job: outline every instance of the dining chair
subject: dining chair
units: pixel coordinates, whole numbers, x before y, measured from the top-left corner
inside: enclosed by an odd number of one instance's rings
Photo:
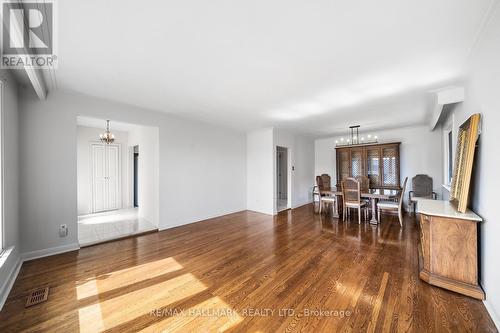
[[[369,191],[370,185],[370,181],[368,177],[364,175],[360,175],[355,177],[355,178],[359,183],[360,181],[360,189],[362,193],[366,193]]]
[[[319,197],[318,198],[318,203],[320,200],[320,194],[318,185],[314,185],[313,188],[312,192],[313,202],[313,203],[317,202],[315,200],[315,196]]]
[[[403,186],[398,196],[398,201],[397,202],[393,201],[380,201],[377,203],[378,217],[378,221],[380,221],[381,213],[382,210],[389,211],[397,211],[398,213],[399,221],[401,226],[402,226],[403,218],[402,208],[403,203],[404,193],[406,188],[408,177],[406,177],[404,181]]]
[[[433,199],[437,199],[437,194],[433,190],[433,178],[425,174],[418,174],[412,178],[412,189],[409,193],[409,202],[411,211],[415,214],[415,206],[417,202],[417,198]]]
[[[361,213],[362,209],[366,207],[366,202],[361,200],[361,193],[360,182],[354,178],[350,177],[342,181],[341,183],[343,198],[343,220],[345,221],[349,209],[353,208],[358,210],[358,223],[361,224]],[[365,219],[367,218],[365,209]]]
[[[326,174],[322,174],[321,176],[323,188],[326,190],[331,190],[331,179],[330,175]]]
[[[368,193],[370,189],[370,182],[369,177],[368,177],[364,175],[359,175],[355,177],[356,180],[360,182],[360,187],[361,193]],[[361,198],[361,201],[365,201],[368,208],[371,208],[371,199]],[[368,212],[370,211],[369,209]]]
[[[323,192],[331,190],[330,181],[330,176],[325,174],[322,175],[316,177],[316,181],[318,189],[319,195],[319,213],[321,214],[323,210],[324,205],[327,204],[331,204],[333,210],[333,204],[334,206],[336,200],[336,196],[330,196]]]
[[[334,196],[326,196],[326,195],[320,197],[320,202],[319,213],[321,214],[324,208],[325,203],[326,204],[330,204],[332,208],[333,211],[336,200],[336,197]]]

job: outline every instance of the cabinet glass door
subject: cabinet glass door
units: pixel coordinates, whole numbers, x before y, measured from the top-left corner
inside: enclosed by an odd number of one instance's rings
[[[382,148],[382,157],[383,187],[395,187],[399,186],[399,173],[397,161],[398,155],[397,147],[392,146]]]
[[[337,178],[338,184],[340,184],[342,180],[349,177],[350,173],[349,170],[349,150],[339,150],[337,154],[338,180]]]
[[[363,161],[363,150],[361,149],[352,149],[351,152],[351,176],[354,177],[360,176],[364,174]]]
[[[381,185],[380,168],[380,148],[375,147],[373,148],[367,148],[366,154],[367,158],[367,175],[370,181],[370,187],[378,187]]]

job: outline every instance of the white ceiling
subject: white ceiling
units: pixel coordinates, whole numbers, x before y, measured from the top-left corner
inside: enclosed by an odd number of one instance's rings
[[[428,117],[427,92],[451,83],[459,78],[493,0],[426,0],[412,1],[390,0],[369,1],[295,0],[265,0],[239,1],[229,0],[139,1],[58,0],[59,43],[59,67],[55,73],[57,87],[147,108],[218,123],[245,130],[269,126],[292,129],[311,135],[323,135],[343,132],[348,125],[357,124],[374,129],[424,123]]]

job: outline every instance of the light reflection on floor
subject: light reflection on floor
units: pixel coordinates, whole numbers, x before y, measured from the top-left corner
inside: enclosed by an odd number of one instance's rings
[[[183,267],[172,258],[167,258],[152,262],[98,276],[90,279],[78,285],[76,289],[77,291],[77,298],[80,300],[106,292],[133,284],[142,281],[156,277],[182,269]]]
[[[125,294],[85,306],[78,309],[80,332],[94,332],[106,330],[113,328],[119,325],[125,324],[156,309],[167,306],[183,299],[193,296],[208,288],[191,273],[186,273],[168,280],[157,283],[147,287],[129,292]],[[148,275],[143,276],[146,279]]]
[[[215,326],[218,332],[223,332],[233,326],[241,322],[243,319],[237,312],[231,309],[223,300],[216,296],[211,298],[192,307],[175,316],[173,316],[149,326],[140,332],[159,332],[163,331],[174,332],[211,332]]]

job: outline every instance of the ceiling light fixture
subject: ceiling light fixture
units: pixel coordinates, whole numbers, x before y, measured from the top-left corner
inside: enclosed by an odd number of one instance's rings
[[[337,147],[342,146],[349,146],[365,144],[370,144],[377,143],[378,141],[378,136],[373,136],[372,134],[368,134],[365,139],[365,136],[361,136],[359,135],[359,131],[360,125],[352,125],[354,126],[349,126],[351,132],[350,134],[350,138],[346,139],[342,138],[341,137],[339,142],[339,140],[335,140],[336,145]]]
[[[110,132],[109,127],[110,120],[106,120],[106,131],[102,134],[100,134],[100,141],[105,144],[109,144],[113,143],[115,139],[113,134]]]

